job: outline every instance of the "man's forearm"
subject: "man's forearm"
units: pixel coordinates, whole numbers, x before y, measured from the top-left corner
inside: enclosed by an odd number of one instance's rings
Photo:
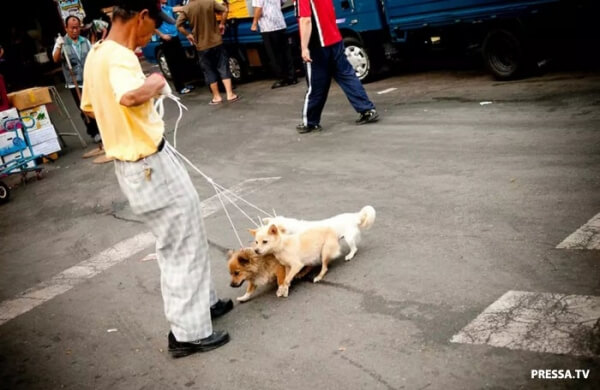
[[[56,49],[52,54],[54,62],[56,63],[60,62],[61,58],[61,55],[62,47],[60,46],[56,48]]]
[[[146,83],[138,88],[134,90],[128,92],[123,95],[120,101],[120,104],[127,107],[131,107],[140,105],[148,101],[157,95],[157,91]]]
[[[225,25],[227,21],[228,14],[229,8],[229,7],[226,3],[225,7],[225,11],[221,14],[221,25]]]
[[[301,40],[301,49],[308,49],[308,47],[311,35],[312,27],[311,17],[301,17],[299,23],[300,32]]]
[[[253,24],[257,24],[259,20],[262,15],[262,7],[255,7],[254,9]]]

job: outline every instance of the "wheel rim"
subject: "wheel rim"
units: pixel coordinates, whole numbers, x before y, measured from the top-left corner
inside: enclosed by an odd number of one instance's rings
[[[238,60],[233,57],[229,57],[229,64],[230,72],[233,78],[238,80],[241,79],[241,66],[238,61]]]
[[[505,74],[513,72],[517,66],[518,62],[518,49],[514,41],[506,36],[502,35],[500,36],[496,36],[492,43],[492,47],[493,49],[489,55],[490,64],[500,73]]]
[[[166,56],[161,52],[158,58],[159,65],[161,69],[161,70],[167,78],[171,78],[172,76],[169,67],[167,63]]]
[[[8,195],[8,191],[7,190],[4,186],[0,186],[0,199],[6,199]]]
[[[361,80],[365,78],[368,74],[370,69],[370,62],[367,54],[365,50],[361,47],[351,45],[345,48],[345,54],[348,60],[354,69],[357,77]]]

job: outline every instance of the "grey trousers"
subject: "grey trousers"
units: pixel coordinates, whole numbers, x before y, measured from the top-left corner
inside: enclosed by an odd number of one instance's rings
[[[218,301],[212,282],[207,241],[199,197],[181,160],[174,154],[169,145],[165,145],[164,150],[135,162],[115,161],[115,171],[121,190],[127,198],[134,213],[144,221],[156,238],[156,250],[161,276],[161,288],[166,318],[176,339],[181,342],[193,341],[212,335],[212,325],[209,307]]]

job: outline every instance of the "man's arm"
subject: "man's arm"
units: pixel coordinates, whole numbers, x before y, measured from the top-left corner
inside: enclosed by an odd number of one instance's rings
[[[146,78],[143,85],[136,89],[125,93],[121,98],[119,102],[122,105],[126,107],[131,107],[140,105],[148,101],[160,93],[166,82],[164,78],[157,73],[154,73]]]
[[[176,26],[179,32],[185,36],[191,44],[195,46],[196,42],[192,33],[188,31],[186,27],[185,26],[187,19],[188,21],[185,7],[183,7],[183,8],[179,14],[176,22]]]
[[[311,35],[312,29],[312,23],[310,17],[301,17],[299,20],[299,25],[301,40],[301,53],[302,59],[306,62],[312,62],[312,59],[310,57],[310,52],[308,47]]]
[[[253,22],[251,28],[252,31],[257,31],[258,21],[262,15],[262,7],[254,7],[254,11]]]
[[[155,29],[155,33],[162,39],[168,41],[172,38],[171,36],[162,32],[158,29]]]
[[[224,34],[225,29],[228,15],[228,3],[226,0],[222,3],[215,1],[215,3],[214,10],[217,15],[218,13],[221,17],[219,28],[220,32],[220,34]]]

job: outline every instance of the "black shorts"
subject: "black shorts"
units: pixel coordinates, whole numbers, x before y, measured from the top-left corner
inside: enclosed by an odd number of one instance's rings
[[[223,45],[221,45],[202,51],[198,51],[199,61],[205,76],[205,80],[208,85],[216,82],[220,79],[230,79],[231,75],[228,64],[228,57]]]

